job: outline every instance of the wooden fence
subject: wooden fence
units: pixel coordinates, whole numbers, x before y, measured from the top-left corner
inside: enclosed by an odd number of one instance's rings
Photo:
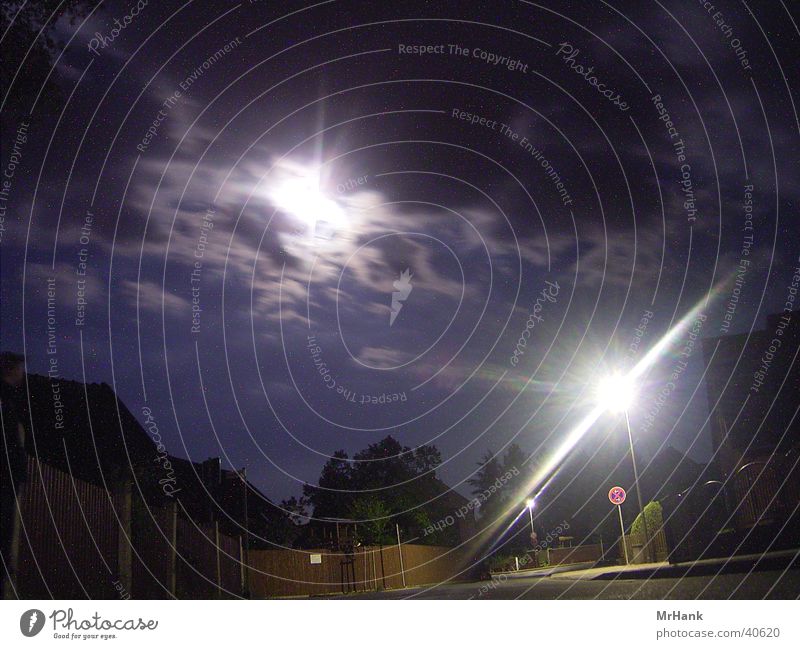
[[[272,550],[250,550],[248,559],[240,538],[220,534],[216,525],[199,523],[185,516],[176,500],[163,507],[147,507],[131,485],[107,489],[75,478],[55,468],[29,458],[29,479],[20,491],[20,528],[16,585],[18,596],[25,599],[140,598],[202,598],[263,597],[322,594],[394,588],[444,582],[455,578],[472,563],[464,550],[424,545],[402,545],[402,562],[397,546],[358,548],[350,555],[328,551]]]
[[[27,599],[140,598],[195,598],[238,597],[243,595],[242,547],[239,538],[219,534],[215,525],[201,525],[178,514],[178,504],[174,502],[166,507],[147,507],[130,486],[105,488],[75,478],[51,466],[29,457],[28,478],[19,493],[20,515],[15,586],[19,597]]]
[[[601,561],[603,557],[603,548],[601,544],[585,544],[580,546],[550,549],[548,553],[549,565],[552,566]]]
[[[666,536],[662,527],[658,532],[652,535],[646,547],[641,537],[631,534],[625,535],[629,563],[634,564],[647,563],[652,561],[657,562],[663,562],[667,560],[669,553]],[[625,549],[622,544],[618,544],[619,552],[619,560],[621,564],[625,564]]]
[[[253,597],[317,595],[344,592],[356,592],[440,583],[461,578],[458,573],[470,567],[470,557],[465,550],[436,546],[404,544],[402,548],[402,568],[397,545],[378,547],[358,547],[351,555],[325,550],[251,550],[249,564],[249,582]]]
[[[15,586],[19,597],[29,599],[43,599],[56,598],[71,599],[115,597],[118,578],[119,530],[113,513],[120,507],[117,497],[96,486],[71,477],[70,475],[29,457],[28,468],[28,480],[19,492],[20,522],[17,556],[17,578]]]

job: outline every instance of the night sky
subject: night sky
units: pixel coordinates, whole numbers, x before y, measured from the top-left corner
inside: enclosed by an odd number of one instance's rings
[[[517,443],[537,461],[548,456],[593,404],[593,386],[601,375],[628,367],[702,300],[702,338],[763,328],[767,314],[783,310],[799,255],[800,142],[797,83],[800,13],[793,3],[697,2],[363,2],[106,2],[86,15],[58,19],[52,72],[34,105],[8,87],[3,118],[2,348],[26,354],[28,372],[46,374],[54,357],[62,378],[109,383],[138,419],[149,408],[171,453],[197,461],[220,455],[225,467],[247,467],[248,477],[274,501],[299,493],[338,448],[352,454],[390,434],[408,447],[434,443],[443,454],[438,476],[463,493],[481,455]],[[704,463],[711,452],[702,356],[698,349],[655,418],[648,415],[674,366],[680,342],[647,372],[630,418],[643,463],[669,445]],[[724,320],[742,258],[748,262],[730,323]],[[606,416],[584,442],[591,447],[620,424]],[[48,323],[48,289],[55,294],[55,320]],[[46,98],[59,95],[56,109],[45,109]],[[3,43],[16,51],[29,43]]]

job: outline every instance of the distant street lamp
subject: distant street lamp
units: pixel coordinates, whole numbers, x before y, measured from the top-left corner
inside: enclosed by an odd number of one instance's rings
[[[601,381],[598,390],[598,401],[609,410],[616,413],[624,412],[634,475],[634,480],[639,510],[642,518],[644,529],[644,539],[647,557],[651,558],[650,538],[641,495],[638,473],[635,456],[628,410],[636,395],[636,386],[630,378],[619,374],[614,374]]]

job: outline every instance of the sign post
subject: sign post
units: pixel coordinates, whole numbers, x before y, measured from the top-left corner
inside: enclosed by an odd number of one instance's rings
[[[623,546],[625,561],[626,565],[629,565],[629,561],[623,519],[621,511],[621,504],[626,500],[626,492],[622,487],[614,486],[609,491],[608,496],[609,500],[612,504],[617,506],[620,524],[621,534],[621,538]]]
[[[402,579],[403,587],[406,588],[406,580],[402,552],[402,547],[401,543],[400,536],[399,524],[396,524],[396,528],[398,549]]]

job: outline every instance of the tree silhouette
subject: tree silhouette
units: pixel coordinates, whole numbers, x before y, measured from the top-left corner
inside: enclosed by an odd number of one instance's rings
[[[425,538],[425,542],[451,542],[457,533],[455,526],[445,534],[429,535],[423,533],[429,525],[453,514],[453,507],[436,498],[449,490],[436,476],[435,472],[441,461],[441,455],[434,445],[424,445],[413,449],[403,446],[390,435],[356,453],[351,460],[344,451],[339,451],[324,465],[317,485],[305,485],[303,491],[313,510],[313,518],[353,518],[354,508],[377,507],[375,502],[380,501],[383,511],[390,512],[393,517],[390,523],[398,523],[408,535]]]
[[[55,25],[61,21],[66,20],[73,24],[88,13],[101,2],[88,0],[37,0],[25,2],[5,2],[0,5],[0,32],[5,34],[2,61],[0,65],[0,85],[3,89],[3,94],[8,93],[3,110],[6,123],[13,123],[30,114],[35,99],[39,95],[35,114],[46,114],[57,109],[63,101],[63,94],[54,79],[56,75],[50,75],[47,87],[42,90],[42,85],[48,77],[58,53],[64,46],[55,36]]]

